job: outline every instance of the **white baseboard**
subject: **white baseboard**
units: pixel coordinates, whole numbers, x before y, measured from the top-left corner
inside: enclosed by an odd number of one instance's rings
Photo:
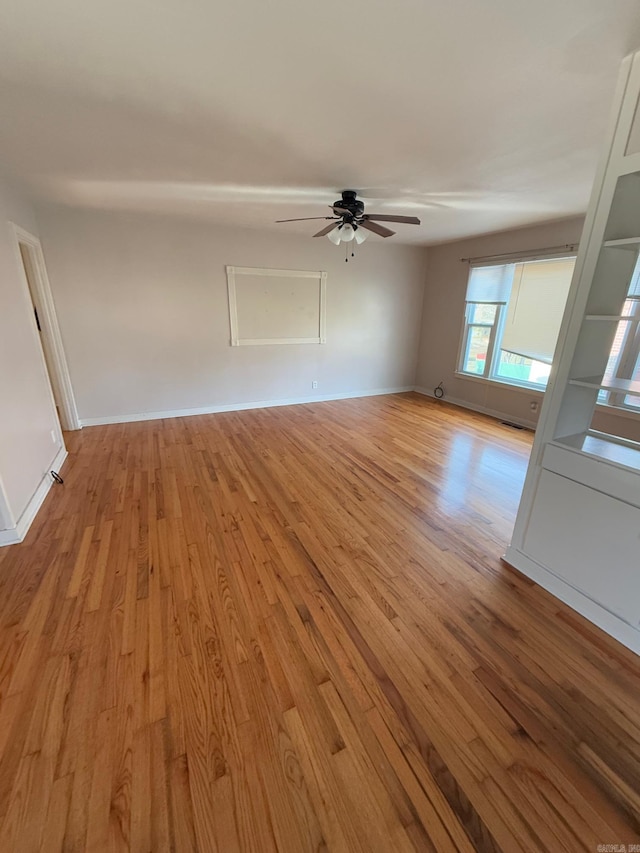
[[[404,386],[365,391],[303,397],[266,401],[256,401],[245,403],[237,403],[167,411],[138,413],[90,418],[83,418],[79,421],[82,427],[90,426],[133,422],[228,412],[303,404],[390,394],[405,392],[414,390],[414,385]]]
[[[18,536],[16,527],[14,527],[4,530],[0,530],[0,547],[16,544],[22,541],[20,537]]]
[[[632,626],[567,583],[546,568],[510,545],[504,556],[504,561],[518,570],[604,631],[636,654],[640,655],[640,632]]]
[[[15,527],[0,532],[0,546],[15,544],[22,542],[26,535],[36,515],[54,482],[48,471],[52,470],[59,471],[68,455],[66,447],[62,446],[50,464],[38,487],[17,522]]]
[[[440,399],[444,402],[472,411],[485,414],[498,420],[518,425],[532,430],[536,430],[536,423],[532,421],[516,418],[509,414],[481,406],[469,403],[466,401],[447,396]],[[434,395],[433,391],[419,386],[415,386],[414,391],[425,396],[437,399]]]

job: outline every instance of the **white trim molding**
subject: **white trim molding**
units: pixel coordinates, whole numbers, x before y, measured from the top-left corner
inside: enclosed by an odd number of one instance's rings
[[[15,520],[11,511],[5,488],[1,476],[0,478],[0,540],[1,542],[2,533],[5,531],[15,527]]]
[[[379,396],[414,391],[414,385],[369,390],[266,401],[255,401],[243,403],[236,403],[167,411],[117,415],[82,419],[81,423],[82,427],[133,422],[229,412],[323,402],[345,399],[350,399],[373,396]]]
[[[46,353],[45,368],[60,404],[60,416],[62,429],[75,430],[81,428],[67,362],[41,244],[38,238],[14,223],[10,223],[15,239],[14,243],[16,256],[26,295],[32,301],[30,289],[20,250],[20,244],[26,245],[30,251],[30,259],[33,264],[34,280],[31,284],[35,288],[42,330],[40,345]]]
[[[231,346],[245,346],[295,344],[326,344],[326,297],[327,273],[323,271],[295,270],[264,268],[240,267],[226,265],[229,307]],[[244,275],[285,278],[306,278],[315,280],[318,284],[318,299],[318,337],[257,338],[241,338],[239,329],[237,299],[237,288],[236,277]]]
[[[443,398],[435,398],[433,391],[427,389],[416,385],[414,389],[416,393],[472,411],[492,417],[500,421],[518,425],[531,430],[536,430],[536,422],[518,418],[509,414],[474,404],[473,405],[465,401],[445,395]]]
[[[546,389],[540,386],[528,385],[500,380],[493,377],[486,377],[465,373],[459,370],[455,370],[454,375],[455,379],[461,379],[485,385],[490,385],[499,388],[517,391],[537,395],[542,398]]]
[[[436,398],[432,390],[419,386],[414,387],[415,392],[428,397],[441,400],[468,410],[488,415],[499,420],[516,424],[535,431],[537,425],[535,421],[519,418],[508,413],[473,404],[458,398],[451,397],[447,395],[443,398]],[[526,388],[479,377],[474,377],[456,373],[454,378],[461,378],[485,384],[490,384],[496,387],[526,393],[542,399],[544,392],[533,388]],[[602,404],[597,404],[596,411],[603,414],[624,418],[632,422],[640,419],[640,412]]]
[[[0,530],[0,546],[17,544],[23,541],[35,517],[54,482],[50,474],[50,470],[60,471],[68,454],[66,448],[62,446],[50,464],[34,494],[14,526],[6,530]]]

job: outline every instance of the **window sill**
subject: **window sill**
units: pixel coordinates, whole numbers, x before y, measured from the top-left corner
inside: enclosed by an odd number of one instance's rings
[[[459,371],[455,371],[455,377],[500,388],[528,394],[529,395],[533,394],[542,397],[545,391],[535,386],[521,385],[486,377],[476,376]],[[607,405],[602,403],[597,403],[596,409],[608,415],[612,415],[640,421],[640,412],[629,409]]]
[[[491,385],[497,387],[522,392],[529,394],[534,393],[543,396],[545,390],[538,386],[532,385],[518,384],[487,377],[473,375],[459,371],[455,371],[456,378],[460,378],[474,382]]]

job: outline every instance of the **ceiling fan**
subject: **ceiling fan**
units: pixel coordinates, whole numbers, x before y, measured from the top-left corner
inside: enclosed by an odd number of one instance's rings
[[[314,217],[306,217],[298,219],[277,220],[278,223],[321,219],[332,220],[330,224],[318,231],[313,237],[326,236],[337,245],[341,242],[349,242],[355,239],[357,243],[363,242],[367,236],[366,232],[372,232],[384,238],[392,236],[396,233],[378,222],[389,222],[420,225],[420,220],[414,216],[378,214],[365,214],[363,201],[357,198],[357,192],[353,190],[342,190],[341,198],[330,205],[333,211],[334,216]]]

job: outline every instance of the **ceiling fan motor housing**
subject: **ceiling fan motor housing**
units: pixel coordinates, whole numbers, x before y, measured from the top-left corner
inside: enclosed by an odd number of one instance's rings
[[[334,203],[333,207],[339,211],[340,215],[346,210],[352,218],[358,218],[364,214],[364,203],[356,198],[356,191],[350,190],[344,190],[342,193],[342,198]]]

